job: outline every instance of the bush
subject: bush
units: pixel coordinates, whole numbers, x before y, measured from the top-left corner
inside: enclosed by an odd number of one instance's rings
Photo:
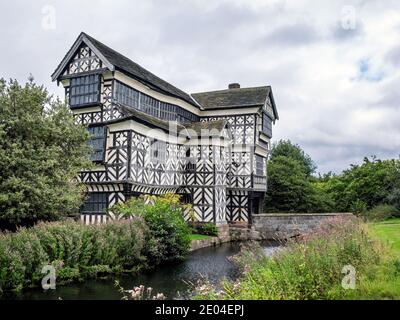
[[[380,205],[378,205],[371,209],[366,212],[365,212],[364,216],[367,220],[376,221],[381,221],[391,217],[393,217],[399,214],[399,211],[395,206],[384,204]]]
[[[252,251],[246,250],[236,259],[242,270],[242,277],[236,282],[224,281],[222,292],[208,286],[198,286],[204,290],[199,292],[197,298],[212,299],[253,299],[257,300],[280,299],[310,299],[383,298],[400,298],[400,289],[396,286],[400,279],[395,274],[396,270],[395,265],[389,257],[387,250],[377,242],[373,242],[368,236],[366,227],[357,220],[338,218],[334,218],[329,221],[313,234],[306,236],[299,242],[290,242],[286,248],[276,253],[271,257],[267,257],[254,248]],[[342,289],[343,267],[348,265],[354,267],[356,274],[356,286],[354,290]],[[379,288],[385,288],[379,292]]]
[[[149,233],[146,239],[146,256],[151,264],[157,264],[163,261],[170,261],[183,259],[188,253],[190,246],[190,229],[183,217],[184,206],[180,202],[180,196],[172,193],[157,197],[153,196],[148,197],[144,196],[137,198],[132,198],[126,202],[116,205],[113,209],[113,213],[119,215],[126,217],[140,217],[144,220],[149,229]]]
[[[201,224],[194,224],[192,227],[195,233],[203,235],[214,236],[218,236],[218,229],[214,224],[210,223],[205,223]]]
[[[41,223],[30,229],[21,228],[18,232],[0,234],[0,289],[5,290],[18,290],[26,286],[39,284],[44,275],[41,273],[43,266],[52,265],[56,268],[57,278],[63,280],[74,279],[85,276],[94,276],[99,272],[107,273],[111,270],[135,270],[146,266],[147,261],[144,255],[146,250],[145,240],[149,233],[149,229],[140,217],[130,221],[115,222],[104,225],[96,225],[86,226],[73,221],[49,223]]]
[[[350,211],[356,215],[363,215],[366,213],[367,209],[367,204],[361,200],[358,199],[353,202],[352,203],[350,207]]]

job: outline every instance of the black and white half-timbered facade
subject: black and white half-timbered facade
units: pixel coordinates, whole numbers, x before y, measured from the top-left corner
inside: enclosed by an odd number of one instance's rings
[[[64,86],[67,101],[78,123],[85,124],[92,135],[90,143],[93,149],[91,159],[95,164],[95,169],[80,172],[79,178],[87,187],[88,194],[81,213],[82,220],[86,223],[106,222],[112,215],[112,206],[133,196],[144,194],[163,194],[169,192],[182,194],[182,200],[193,205],[193,213],[185,217],[202,222],[221,224],[250,221],[252,214],[261,212],[264,195],[267,189],[267,161],[272,135],[272,124],[279,118],[270,86],[240,88],[240,84],[232,84],[225,90],[188,94],[156,76],[129,59],[86,34],[82,32],[53,74],[51,78]]]

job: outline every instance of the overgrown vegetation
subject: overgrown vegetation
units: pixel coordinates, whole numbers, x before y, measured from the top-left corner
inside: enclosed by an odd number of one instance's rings
[[[224,282],[222,291],[217,290],[207,283],[199,287],[197,298],[206,299],[400,299],[400,262],[392,256],[389,249],[371,237],[366,225],[357,220],[346,220],[342,218],[335,218],[320,227],[317,232],[307,236],[299,242],[290,242],[287,247],[270,258],[266,257],[256,248],[246,249],[236,258],[236,262],[242,267],[242,276],[236,283]],[[354,289],[342,285],[345,275],[343,271],[347,273],[353,268],[355,272],[355,285]]]
[[[183,218],[183,213],[185,208],[180,201],[180,195],[169,193],[165,195],[156,197],[154,196],[149,197],[143,196],[136,198],[132,198],[126,202],[118,204],[112,208],[113,213],[125,218],[135,217],[139,217],[143,219],[150,230],[151,238],[146,255],[151,263],[157,264],[161,261],[175,260],[184,258],[188,252],[190,247],[190,238],[191,230]]]
[[[154,205],[145,204],[143,199],[132,199],[125,204],[118,206],[119,210],[124,212],[130,218],[102,225],[92,225],[88,226],[77,222],[70,221],[46,223],[40,223],[31,228],[23,228],[14,233],[6,233],[0,234],[0,289],[5,290],[19,290],[24,287],[39,284],[44,275],[41,273],[43,266],[50,265],[55,266],[58,280],[64,280],[81,279],[99,274],[121,272],[135,272],[144,268],[152,268],[162,263],[183,259],[189,251],[190,241],[190,229],[183,220],[179,199],[172,195],[154,198]]]
[[[0,229],[14,229],[18,225],[30,225],[42,220],[56,220],[68,214],[76,214],[83,198],[82,189],[73,178],[82,169],[90,166],[89,158],[90,150],[87,142],[89,135],[83,126],[76,125],[71,112],[64,104],[57,100],[52,99],[44,88],[31,82],[22,86],[16,81],[6,82],[0,78],[0,225]]]
[[[56,268],[58,280],[64,280],[82,278],[95,275],[99,272],[107,273],[125,270],[139,269],[146,266],[147,261],[145,253],[148,248],[148,240],[152,238],[143,220],[138,220],[116,222],[103,225],[94,225],[88,226],[72,221],[45,223],[40,223],[34,227],[28,229],[24,227],[15,233],[0,234],[0,287],[4,290],[18,290],[24,287],[39,284],[44,275],[41,273],[43,266],[51,265]]]

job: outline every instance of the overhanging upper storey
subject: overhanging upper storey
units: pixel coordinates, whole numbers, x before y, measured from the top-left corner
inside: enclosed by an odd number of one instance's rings
[[[82,32],[52,75],[52,81],[59,81],[70,78],[77,74],[87,74],[105,71],[119,71],[126,74],[136,80],[144,84],[150,88],[163,94],[178,98],[198,108],[201,108],[192,98],[191,96],[150,72],[131,60],[97,40]]]

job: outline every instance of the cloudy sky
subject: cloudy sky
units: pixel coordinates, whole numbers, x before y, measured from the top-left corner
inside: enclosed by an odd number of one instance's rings
[[[272,86],[280,117],[274,128],[274,140],[289,139],[301,145],[317,163],[319,172],[335,171],[339,172],[353,163],[359,163],[364,156],[375,155],[381,158],[399,158],[400,150],[400,1],[352,0],[343,1],[269,0],[192,1],[188,0],[131,1],[100,1],[86,0],[72,1],[40,0],[30,1],[14,0],[0,2],[0,77],[17,79],[24,82],[31,72],[37,81],[47,86],[50,92],[62,96],[64,92],[49,80],[51,74],[81,31],[84,31],[132,59],[154,73],[189,93],[226,88],[229,82],[239,82],[242,87],[265,85]]]

